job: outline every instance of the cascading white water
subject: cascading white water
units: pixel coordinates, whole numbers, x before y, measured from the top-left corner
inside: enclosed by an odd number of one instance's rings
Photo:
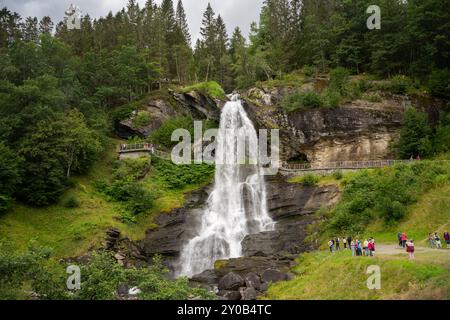
[[[224,107],[221,114],[220,125],[215,153],[215,185],[203,212],[197,236],[190,240],[182,251],[179,263],[179,274],[191,276],[213,267],[214,262],[219,259],[241,257],[241,242],[246,235],[266,231],[272,230],[274,223],[267,213],[266,202],[266,195],[263,169],[258,160],[258,139],[255,128],[242,106],[239,96],[235,95]],[[244,155],[246,160],[242,161]]]

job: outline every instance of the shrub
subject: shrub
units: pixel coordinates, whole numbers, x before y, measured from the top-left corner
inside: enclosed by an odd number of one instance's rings
[[[323,106],[323,102],[321,96],[313,91],[307,92],[296,92],[289,95],[284,98],[281,104],[283,108],[286,112],[292,112],[299,109],[310,109],[319,108]]]
[[[76,208],[80,206],[80,203],[78,199],[74,196],[70,196],[66,201],[64,205],[67,208]]]
[[[363,99],[373,103],[377,102],[381,102],[382,100],[382,99],[379,93],[375,92],[371,93],[366,93],[362,95],[362,97]]]
[[[342,98],[340,93],[337,91],[329,90],[325,90],[323,94],[323,98],[324,104],[325,106],[334,108],[339,107],[341,99]]]
[[[303,72],[305,76],[310,77],[314,76],[315,74],[315,69],[314,67],[309,65],[305,65],[302,69],[302,73]]]
[[[350,74],[348,70],[344,68],[340,67],[331,70],[330,75],[330,80],[329,87],[330,89],[338,91],[342,96],[345,92],[344,88],[348,82]]]
[[[146,111],[139,111],[136,115],[133,120],[133,126],[137,128],[145,126],[149,124],[151,120],[151,118],[150,114]]]
[[[412,80],[408,77],[403,75],[395,75],[390,81],[389,85],[389,89],[392,93],[401,94],[407,93],[412,88],[413,84]]]
[[[360,87],[360,82],[356,81],[350,81],[352,82],[348,82],[344,85],[343,92],[344,90],[344,95],[352,100],[355,100],[361,98],[362,94],[362,91]]]
[[[317,184],[319,180],[319,178],[317,175],[310,173],[305,175],[304,175],[301,180],[301,183],[305,186],[313,186]]]
[[[341,180],[343,177],[343,172],[341,170],[337,170],[335,171],[334,171],[332,175],[334,179],[339,180]]]
[[[400,133],[400,137],[398,141],[395,145],[398,155],[403,159],[407,159],[414,156],[420,155],[422,158],[431,155],[432,149],[431,136],[432,132],[431,128],[428,124],[428,117],[426,113],[419,112],[414,108],[409,108],[405,113]]]
[[[177,165],[169,161],[164,160],[160,159],[155,159],[154,164],[155,174],[158,178],[162,180],[167,184],[169,188],[174,189],[182,188],[188,185],[193,184],[198,184],[210,181],[214,173],[214,166],[205,164],[181,165]]]
[[[179,143],[171,141],[172,134],[174,130],[179,129],[185,129],[189,131],[193,136],[194,120],[189,117],[174,117],[176,118],[171,118],[164,122],[160,128],[152,132],[150,136],[150,140],[155,143],[169,148]]]
[[[225,99],[226,97],[224,89],[217,82],[213,81],[208,81],[210,82],[205,82],[194,84],[194,85],[183,88],[182,92],[198,91],[208,95],[214,98]]]
[[[333,234],[346,231],[357,233],[362,231],[375,219],[381,219],[386,225],[390,225],[402,219],[406,214],[408,206],[416,202],[419,196],[437,184],[447,183],[450,172],[450,165],[445,163],[436,163],[425,161],[409,164],[403,164],[381,169],[370,171],[365,170],[352,175],[348,178],[343,191],[341,199],[332,212],[332,217],[327,223],[327,229]]]
[[[429,78],[428,85],[429,90],[431,95],[442,98],[450,98],[450,69],[444,69],[442,70],[437,70],[433,71]]]

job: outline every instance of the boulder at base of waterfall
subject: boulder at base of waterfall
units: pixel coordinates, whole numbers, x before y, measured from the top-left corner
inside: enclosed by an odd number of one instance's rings
[[[241,300],[256,300],[257,294],[256,290],[254,288],[250,287],[251,288],[241,288],[240,291],[241,296]]]
[[[261,276],[262,281],[268,283],[272,282],[272,283],[281,281],[285,281],[288,278],[286,274],[278,270],[274,269],[268,269],[264,271]]]
[[[251,272],[246,275],[245,278],[246,287],[251,288],[253,288],[257,290],[260,290],[261,286],[261,280],[259,276],[255,273]]]
[[[241,287],[245,285],[245,282],[243,278],[239,275],[235,273],[231,272],[230,272],[219,280],[219,290],[237,290]]]
[[[241,293],[238,291],[222,290],[224,291],[219,291],[218,296],[221,297],[222,297],[227,300],[236,301],[241,299]]]

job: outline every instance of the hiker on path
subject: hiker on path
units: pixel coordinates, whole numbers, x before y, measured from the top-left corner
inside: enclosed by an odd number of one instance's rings
[[[434,236],[435,242],[435,244],[437,249],[442,248],[442,246],[440,238],[437,232],[436,232]]]
[[[364,256],[368,256],[369,252],[368,247],[369,243],[368,240],[365,240],[363,244],[363,254]]]
[[[355,240],[356,252],[356,256],[360,256],[362,255],[361,246],[361,242],[357,239]]]
[[[330,251],[331,254],[333,251],[333,240],[329,240],[328,244]]]
[[[347,242],[349,246],[350,246],[350,245],[352,241],[352,237],[350,236],[347,237]]]
[[[433,234],[431,232],[428,237],[429,245],[430,248],[435,248],[435,239]]]
[[[374,256],[375,246],[375,244],[373,238],[369,240],[369,242],[368,247],[370,256]]]
[[[448,247],[449,245],[450,247],[450,235],[447,230],[446,232],[445,230],[444,235],[444,239]]]
[[[403,232],[401,237],[402,243],[402,247],[405,248],[407,240],[408,240],[407,234],[404,232]]]
[[[410,239],[412,240],[407,241],[406,244],[406,251],[407,251],[409,255],[409,259],[412,260],[415,258],[414,255],[415,248],[414,247],[414,240]]]
[[[347,248],[347,241],[345,237],[343,237],[342,240],[344,246],[344,250],[348,249]]]
[[[400,232],[398,232],[397,235],[399,246],[402,247],[402,233]]]
[[[340,249],[340,238],[338,238],[340,237],[336,238],[336,243],[335,241],[336,245],[336,251],[339,251]]]
[[[351,241],[350,245],[351,251],[351,255],[354,256],[355,256],[356,252],[356,248],[355,241]]]

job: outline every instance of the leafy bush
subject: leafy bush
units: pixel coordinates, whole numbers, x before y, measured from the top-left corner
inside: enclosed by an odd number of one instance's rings
[[[169,161],[164,160],[160,159],[155,159],[153,164],[155,169],[154,174],[168,185],[169,188],[175,189],[182,188],[188,185],[193,184],[198,184],[210,181],[214,173],[214,166],[205,164],[181,165],[177,165]]]
[[[122,202],[126,211],[121,216],[128,222],[134,222],[132,215],[136,215],[148,212],[153,206],[154,196],[138,179],[142,177],[149,168],[149,162],[147,158],[140,158],[138,159],[127,159],[123,161],[118,161],[113,171],[113,180],[109,183],[103,180],[96,181],[94,185],[97,190],[105,194],[115,201]]]
[[[183,92],[198,91],[208,95],[214,98],[225,99],[226,97],[225,92],[221,86],[217,82],[213,81],[208,81],[210,82],[203,82],[195,84],[194,85],[183,88]]]
[[[133,126],[137,128],[145,126],[149,124],[151,120],[151,118],[150,114],[146,111],[139,111],[136,115],[133,120]]]
[[[363,99],[373,103],[377,102],[381,102],[382,99],[379,93],[375,92],[371,92],[373,93],[366,93],[362,95],[362,97]]]
[[[349,78],[350,74],[348,70],[344,68],[340,67],[331,70],[330,75],[330,79],[329,88],[333,90],[337,91],[342,95],[346,94],[345,93],[345,86],[347,85]]]
[[[428,124],[428,117],[426,113],[419,112],[414,108],[409,108],[405,113],[400,134],[400,137],[398,141],[395,145],[398,155],[403,159],[407,159],[412,156],[415,157],[419,154],[422,158],[431,155],[432,149],[431,136],[432,132],[431,128]]]
[[[76,208],[80,206],[80,203],[78,199],[74,196],[70,196],[63,205],[67,208]]]
[[[168,148],[172,147],[178,143],[171,141],[172,133],[177,129],[186,129],[193,135],[194,124],[194,120],[189,117],[174,117],[176,118],[171,118],[164,122],[160,128],[152,132],[150,136],[150,140],[155,143],[163,146]]]
[[[429,90],[431,95],[442,98],[450,98],[450,69],[444,69],[442,70],[437,70],[433,71],[429,78],[428,85]]]
[[[389,89],[392,93],[401,94],[407,93],[411,88],[412,88],[413,84],[412,80],[408,77],[403,75],[395,75],[390,81]]]
[[[334,108],[339,107],[341,99],[342,98],[340,93],[338,91],[328,90],[330,89],[326,90],[325,90],[323,94],[323,98],[324,104],[325,106]]]
[[[312,109],[319,108],[323,106],[323,102],[321,96],[315,92],[311,91],[306,92],[295,92],[291,94],[286,96],[281,103],[282,106],[286,113],[292,112],[296,110],[303,109]]]
[[[345,96],[351,99],[351,100],[355,100],[361,98],[362,94],[362,90],[360,86],[360,82],[358,81],[350,81],[345,84],[343,89]]]
[[[341,180],[343,177],[343,172],[341,170],[337,170],[335,171],[334,171],[332,175],[334,179],[339,180]]]
[[[300,182],[305,186],[313,186],[317,184],[319,180],[319,178],[317,175],[310,173],[307,174],[303,176],[302,177]]]
[[[345,184],[344,190],[340,201],[332,212],[332,218],[326,223],[330,233],[343,232],[358,233],[375,220],[380,218],[387,226],[400,220],[405,216],[408,206],[416,202],[419,196],[438,183],[448,183],[448,177],[450,173],[450,164],[422,161],[411,164],[404,164],[382,169],[370,171],[362,171],[351,176]]]

